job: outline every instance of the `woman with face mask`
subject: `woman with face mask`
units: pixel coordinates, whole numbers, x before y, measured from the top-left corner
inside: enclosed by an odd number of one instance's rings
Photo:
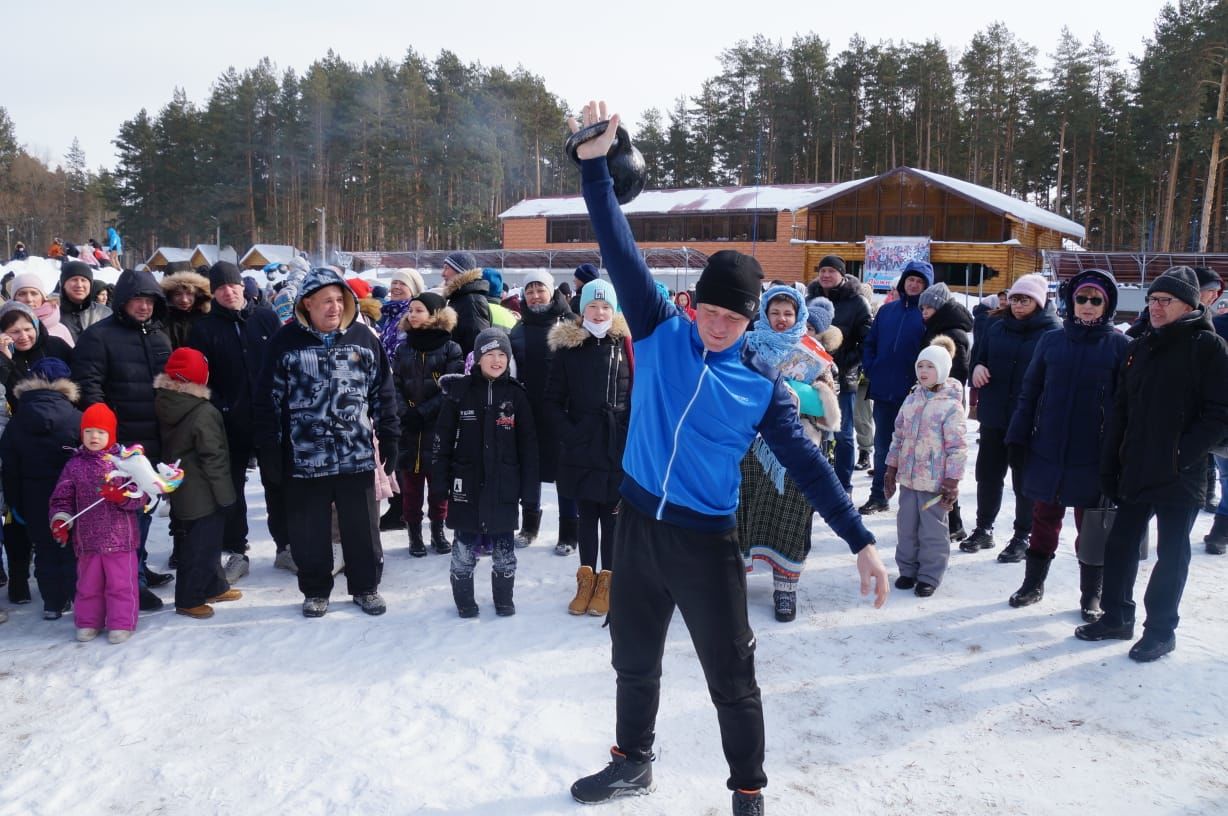
[[[578,543],[580,559],[576,594],[567,608],[570,614],[603,617],[609,610],[609,595],[612,578],[613,536],[623,475],[622,461],[630,415],[630,399],[633,371],[630,332],[618,309],[617,293],[609,282],[599,279],[586,283],[581,294],[579,320],[559,322],[549,333],[549,346],[553,354],[545,396],[546,422],[538,436],[548,435],[547,428],[553,432],[558,449],[557,485],[560,496],[576,501],[579,510]]]

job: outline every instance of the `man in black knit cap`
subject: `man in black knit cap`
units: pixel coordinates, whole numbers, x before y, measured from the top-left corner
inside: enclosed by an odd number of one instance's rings
[[[1155,280],[1148,289],[1146,310],[1151,329],[1129,344],[1116,391],[1114,409],[1107,421],[1100,465],[1102,493],[1119,506],[1106,545],[1101,620],[1078,627],[1074,633],[1081,640],[1133,639],[1135,619],[1133,592],[1139,561],[1139,543],[1153,514],[1157,520],[1156,560],[1146,591],[1144,633],[1128,654],[1138,662],[1150,662],[1174,650],[1178,611],[1191,557],[1190,532],[1205,496],[1204,466],[1209,449],[1223,443],[1228,425],[1228,345],[1214,330],[1207,307],[1200,304],[1200,284],[1193,268],[1174,267]]]
[[[765,739],[762,706],[754,669],[755,638],[747,618],[745,574],[735,524],[741,460],[759,433],[814,507],[857,556],[863,595],[875,584],[877,607],[887,600],[886,573],[867,530],[827,460],[804,433],[791,393],[780,375],[746,347],[743,334],[759,307],[762,271],[756,259],[729,249],[712,254],[696,285],[696,320],[691,322],[657,290],[615,198],[605,158],[619,122],[615,115],[604,134],[579,146],[584,196],[603,259],[635,341],[637,368],[628,438],[623,460],[622,508],[617,528],[609,621],[617,683],[617,740],[606,768],[574,783],[570,792],[582,804],[651,791],[654,735],[663,651],[675,606],[686,623],[716,706],[733,798],[733,812],[739,816],[763,814]],[[605,119],[605,105],[588,104],[583,115],[586,123]]]

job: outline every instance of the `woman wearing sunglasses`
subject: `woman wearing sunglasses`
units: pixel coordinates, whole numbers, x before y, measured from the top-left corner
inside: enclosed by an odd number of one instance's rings
[[[1007,305],[989,325],[983,338],[977,338],[972,350],[972,385],[980,390],[978,406],[979,446],[976,464],[977,497],[976,528],[959,546],[966,553],[994,547],[993,526],[1000,509],[1008,466],[1011,473],[1015,504],[1013,534],[1008,545],[997,557],[1002,563],[1023,561],[1032,527],[1032,503],[1022,493],[1023,449],[1008,450],[1006,432],[1021,390],[1024,376],[1042,334],[1061,327],[1053,304],[1047,303],[1048,287],[1046,279],[1038,274],[1028,274],[1018,279],[1008,292]]]
[[[1025,578],[1009,601],[1012,607],[1030,606],[1043,598],[1044,582],[1057,549],[1060,531],[1068,507],[1074,507],[1076,530],[1082,530],[1083,510],[1100,504],[1099,463],[1107,418],[1111,415],[1119,371],[1129,340],[1112,326],[1118,292],[1115,279],[1108,273],[1093,269],[1076,275],[1063,289],[1066,317],[1062,330],[1042,335],[1023,381],[1021,393],[1006,435],[1006,444],[1020,446],[1027,451],[1022,493],[1032,501],[1032,533],[1026,553]],[[1085,562],[1077,535],[1074,543],[1080,566],[1081,612],[1089,623],[1099,618],[1104,556],[1089,554]]]

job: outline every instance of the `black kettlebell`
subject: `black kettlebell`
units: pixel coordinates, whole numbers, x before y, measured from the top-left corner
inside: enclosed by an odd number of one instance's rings
[[[626,130],[620,125],[616,132],[616,136],[607,154],[607,161],[617,201],[621,204],[626,204],[635,199],[644,188],[647,180],[646,164],[640,151],[633,146]],[[566,153],[579,165],[580,161],[577,154],[578,146],[597,137],[605,132],[609,124],[608,119],[585,126],[569,136],[565,144]]]

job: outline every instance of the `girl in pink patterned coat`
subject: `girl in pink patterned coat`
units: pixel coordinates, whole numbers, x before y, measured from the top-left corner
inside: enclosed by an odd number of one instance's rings
[[[915,595],[929,597],[940,584],[949,560],[950,544],[947,515],[958,496],[958,483],[963,473],[967,453],[962,385],[949,375],[955,350],[953,341],[941,335],[919,353],[915,366],[917,383],[910,392],[896,418],[891,446],[887,456],[884,486],[887,497],[891,497],[899,485],[900,497],[897,524],[896,562],[900,573],[894,585],[900,589],[915,588]]]
[[[138,613],[137,551],[139,546],[139,515],[145,501],[144,496],[130,499],[116,481],[107,481],[106,474],[114,469],[106,454],[117,452],[115,415],[104,403],[95,403],[83,413],[81,423],[82,444],[64,467],[51,498],[49,512],[53,537],[64,547],[70,540],[77,556],[77,577],[74,613],[78,640],[84,642],[94,639],[105,626],[109,630],[108,639],[113,644],[125,642],[136,628]],[[101,498],[101,502],[71,522],[67,520]]]

